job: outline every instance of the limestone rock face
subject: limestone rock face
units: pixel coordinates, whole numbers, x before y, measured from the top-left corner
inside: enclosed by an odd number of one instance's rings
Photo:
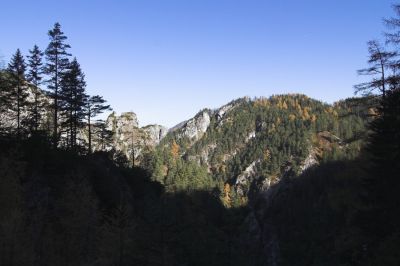
[[[244,102],[248,102],[250,99],[246,97],[245,98],[234,101],[221,107],[217,109],[205,109],[196,114],[194,117],[186,121],[180,123],[170,129],[168,133],[173,133],[178,139],[187,137],[191,142],[193,144],[202,138],[210,126],[212,120],[216,121],[218,126],[221,126],[224,122],[229,113],[234,109],[239,106]],[[252,136],[249,136],[250,139]]]
[[[311,149],[308,156],[307,157],[303,162],[300,167],[301,172],[303,172],[309,168],[313,166],[318,164],[319,162],[316,154],[315,149]]]
[[[142,128],[145,133],[146,133],[147,137],[147,144],[151,146],[155,146],[159,144],[161,140],[165,137],[168,132],[168,130],[166,127],[159,125],[155,125],[157,124],[153,125],[149,125]]]
[[[22,90],[26,92],[27,96],[26,102],[33,103],[35,98],[35,93],[37,94],[38,100],[48,106],[50,105],[51,101],[44,91],[38,88],[35,88],[27,83],[23,83]],[[16,110],[3,110],[0,114],[0,123],[1,127],[6,128],[17,128],[16,115]],[[48,116],[51,116],[51,113],[43,108],[40,108],[39,112],[42,120],[41,123],[42,124],[40,129],[43,129],[49,127]],[[21,121],[27,118],[29,114],[28,108],[21,108]]]
[[[106,121],[107,129],[111,131],[116,135],[117,135],[119,140],[124,140],[128,137],[126,135],[131,133],[133,130],[138,128],[138,120],[136,114],[133,112],[125,112],[118,116],[117,116],[114,111],[107,119]]]
[[[150,125],[140,128],[137,116],[134,112],[124,112],[118,115],[114,112],[108,116],[106,123],[106,127],[112,134],[112,142],[108,149],[112,148],[126,156],[130,161],[139,158],[145,148],[154,148],[164,138],[168,131],[167,128],[160,125]]]
[[[214,112],[216,113],[215,115],[218,123],[223,123],[223,119],[225,115],[226,114],[233,109],[233,108],[237,106],[233,103],[230,103],[221,107]]]
[[[196,141],[200,139],[204,134],[207,130],[211,120],[209,112],[207,110],[202,112],[194,118],[188,121],[187,122],[185,126],[184,125],[183,135],[188,137],[190,139]]]
[[[238,194],[242,196],[248,191],[244,191],[243,186],[245,186],[247,182],[252,182],[257,173],[256,169],[258,164],[260,164],[261,160],[259,159],[250,164],[236,179],[235,186]]]

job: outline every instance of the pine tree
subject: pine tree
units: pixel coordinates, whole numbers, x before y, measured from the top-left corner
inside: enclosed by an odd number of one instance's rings
[[[17,137],[20,137],[21,131],[21,118],[22,120],[21,114],[23,110],[27,104],[27,93],[24,86],[26,65],[23,56],[18,48],[16,52],[13,56],[8,66],[8,70],[11,75],[12,79],[11,86],[12,84],[12,93],[11,95],[12,99],[15,103],[14,108],[15,108],[17,123]]]
[[[106,100],[104,100],[102,96],[96,95],[90,97],[87,102],[86,109],[87,115],[88,133],[88,137],[89,153],[93,152],[92,151],[92,133],[91,118],[93,118],[106,111],[110,111],[112,110],[110,106],[111,105],[106,105]],[[103,137],[107,137],[108,133],[104,130],[101,130],[102,134]]]
[[[98,143],[100,147],[100,149],[104,151],[112,142],[113,134],[112,130],[109,130],[104,120],[97,120],[95,124],[94,123],[95,132],[92,134],[96,134],[97,136]],[[91,152],[91,138],[90,134],[91,133],[90,129],[89,138],[89,152]],[[90,125],[88,122],[88,127],[90,127]]]
[[[393,45],[394,51],[390,52],[382,52],[382,48],[377,54],[376,58],[381,70],[382,77],[379,86],[381,95],[378,106],[376,109],[376,118],[370,123],[369,128],[370,129],[369,142],[365,150],[368,151],[369,159],[364,179],[364,184],[365,194],[363,198],[364,208],[361,212],[359,222],[361,227],[368,237],[363,245],[370,251],[367,257],[369,261],[373,261],[371,265],[398,265],[399,257],[395,251],[400,243],[400,233],[398,226],[400,219],[400,213],[399,208],[400,200],[398,193],[400,186],[399,172],[400,148],[400,82],[398,54],[400,41],[400,22],[400,5],[395,5],[394,8],[398,17],[385,20],[387,25],[396,31],[390,33],[386,33],[387,42]],[[390,77],[386,77],[386,83],[382,81],[384,67],[393,71]],[[370,83],[371,84],[378,81],[374,78]],[[382,246],[387,253],[382,252]]]
[[[387,72],[391,67],[391,60],[398,54],[395,52],[391,52],[387,51],[382,47],[378,41],[374,40],[368,42],[369,59],[368,63],[370,67],[357,71],[361,75],[366,75],[373,76],[373,79],[371,81],[359,84],[355,86],[356,93],[361,92],[366,95],[370,94],[377,89],[384,99],[386,94],[388,84],[390,80],[389,76]]]
[[[33,102],[31,106],[29,121],[30,126],[33,131],[37,131],[40,123],[41,117],[41,112],[44,107],[44,103],[40,101],[39,96],[40,98],[40,88],[39,88],[42,83],[43,76],[43,65],[42,61],[43,53],[36,44],[33,49],[28,51],[31,53],[28,57],[28,64],[29,70],[27,74],[27,79],[33,86],[32,88],[34,97]]]
[[[59,96],[60,83],[63,75],[67,68],[69,64],[68,56],[69,58],[70,54],[66,50],[71,46],[65,43],[67,38],[61,30],[61,27],[59,23],[55,23],[54,28],[48,32],[50,42],[45,52],[47,62],[45,70],[46,73],[49,77],[48,84],[48,88],[50,92],[50,96],[53,101],[53,110],[54,114],[53,123],[53,143],[54,147],[57,147],[59,138],[58,127]]]
[[[400,183],[399,175],[400,167],[399,163],[400,157],[400,89],[388,91],[387,95],[384,101],[385,110],[380,112],[382,114],[374,120],[370,125],[371,134],[367,148],[370,156],[370,161],[367,167],[368,171],[364,179],[364,186],[366,192],[363,198],[364,206],[364,210],[361,214],[360,224],[368,237],[369,243],[367,243],[369,250],[375,250],[379,245],[390,246],[391,245],[398,246],[400,242],[400,231],[398,227],[400,220],[400,208],[399,210],[400,199],[399,195]],[[383,256],[378,252],[374,253],[379,257],[377,260],[382,260],[379,256]],[[391,265],[398,265],[398,262]]]
[[[60,85],[61,85],[61,89],[59,93],[60,99],[60,109],[65,117],[62,123],[63,127],[67,128],[67,135],[70,137],[67,140],[71,149],[75,149],[77,142],[77,133],[79,128],[81,128],[86,114],[85,112],[85,108],[87,100],[87,96],[85,92],[86,85],[84,72],[83,73],[79,64],[75,57],[69,65],[67,71],[63,75]]]

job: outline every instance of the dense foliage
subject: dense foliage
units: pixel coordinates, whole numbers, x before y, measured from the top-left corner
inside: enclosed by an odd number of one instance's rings
[[[371,110],[364,105],[359,104],[360,99],[350,99],[330,105],[309,98],[303,95],[279,95],[268,98],[259,98],[252,100],[246,98],[237,100],[228,104],[229,108],[222,116],[220,110],[203,110],[193,119],[197,119],[205,111],[211,117],[209,125],[203,136],[198,140],[186,136],[183,132],[185,125],[169,133],[153,154],[153,162],[149,165],[155,179],[166,185],[167,189],[180,190],[197,188],[210,189],[217,186],[221,192],[225,183],[232,185],[236,183],[238,178],[250,165],[254,164],[254,172],[241,185],[241,193],[239,201],[246,202],[250,188],[268,182],[277,182],[290,165],[290,170],[297,174],[304,168],[304,160],[311,155],[320,161],[332,159],[346,158],[350,159],[357,157],[362,145],[362,138],[366,131],[366,124]]]

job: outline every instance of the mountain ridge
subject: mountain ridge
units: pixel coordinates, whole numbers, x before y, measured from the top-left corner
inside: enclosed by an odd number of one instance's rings
[[[285,94],[251,99],[247,97],[237,99],[213,110],[209,109],[204,109],[198,112],[195,116],[169,131],[156,148],[153,154],[155,162],[150,166],[154,179],[164,184],[170,183],[174,185],[173,177],[168,175],[168,169],[175,169],[177,165],[192,162],[209,176],[202,178],[214,180],[213,185],[219,186],[222,192],[227,183],[243,201],[247,202],[252,190],[259,191],[279,180],[292,170],[297,174],[314,164],[332,158],[347,157],[352,158],[356,156],[361,148],[363,141],[356,135],[364,131],[368,118],[368,108],[354,104],[355,98],[342,100],[331,105],[310,98],[301,94]],[[191,184],[190,178],[183,183]]]

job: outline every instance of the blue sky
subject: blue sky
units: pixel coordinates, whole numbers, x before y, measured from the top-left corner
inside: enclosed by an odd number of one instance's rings
[[[7,62],[16,49],[20,48],[24,54],[36,43],[44,50],[48,42],[47,32],[58,20],[72,47],[70,51],[80,62],[85,73],[90,93],[103,95],[117,112],[132,111],[137,113],[140,124],[159,123],[170,127],[191,117],[201,109],[218,107],[236,98],[244,96],[266,96],[283,93],[302,93],[326,102],[332,102],[353,95],[353,85],[362,81],[355,71],[365,66],[367,56],[366,41],[375,38],[380,38],[383,31],[382,18],[394,15],[391,6],[395,1],[383,0],[278,0],[136,0],[129,1],[111,0],[107,1],[75,0],[50,1],[46,0],[20,1],[1,1],[0,6],[0,55]]]

